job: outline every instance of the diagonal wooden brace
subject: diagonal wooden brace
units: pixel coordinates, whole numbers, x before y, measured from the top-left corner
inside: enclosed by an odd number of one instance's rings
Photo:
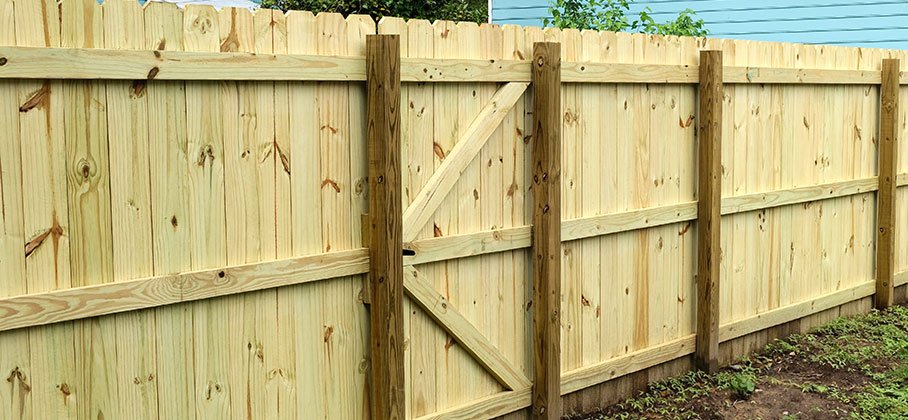
[[[504,357],[496,347],[468,320],[449,302],[429,284],[425,280],[419,279],[419,273],[413,266],[405,266],[404,271],[404,286],[406,294],[417,304],[449,334],[501,384],[511,390],[525,389],[531,385],[529,380],[520,370]]]
[[[510,82],[500,88],[467,129],[441,164],[403,214],[403,242],[409,242],[414,239],[436,211],[465,169],[479,153],[488,140],[527,89],[528,83]]]

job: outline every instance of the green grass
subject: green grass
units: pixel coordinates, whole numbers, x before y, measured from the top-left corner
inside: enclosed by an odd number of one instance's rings
[[[758,354],[741,360],[733,366],[714,375],[694,372],[653,384],[647,391],[612,408],[607,415],[597,415],[594,419],[624,419],[645,417],[687,419],[699,418],[697,401],[717,392],[725,392],[729,399],[725,403],[729,405],[740,399],[747,399],[763,384],[775,384],[791,387],[793,391],[817,396],[850,407],[854,419],[908,419],[908,307],[898,306],[884,311],[873,311],[867,314],[838,319],[807,334],[795,335],[769,344]],[[861,385],[854,385],[847,389],[841,389],[833,382],[825,382],[821,374],[816,380],[802,381],[775,377],[779,362],[790,363],[794,360],[813,369],[835,370],[853,375]],[[797,419],[799,414],[787,414],[782,418]],[[813,407],[795,407],[808,412]]]

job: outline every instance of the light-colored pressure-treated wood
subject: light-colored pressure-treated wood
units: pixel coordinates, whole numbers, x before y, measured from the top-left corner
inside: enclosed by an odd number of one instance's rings
[[[0,315],[1,404],[10,418],[182,418],[213,417],[354,419],[369,416],[370,338],[382,333],[369,326],[368,231],[360,225],[369,203],[366,35],[377,33],[400,35],[400,210],[438,193],[431,206],[411,207],[423,222],[400,226],[409,233],[398,267],[419,275],[405,277],[401,343],[405,388],[403,415],[409,418],[491,418],[533,406],[534,312],[548,302],[533,297],[535,209],[532,149],[545,134],[533,128],[537,107],[560,106],[549,122],[563,133],[560,179],[550,186],[562,195],[560,241],[548,243],[563,293],[547,303],[557,309],[561,359],[546,366],[570,409],[590,395],[583,389],[635,371],[654,379],[675,372],[695,349],[698,216],[697,160],[700,50],[721,50],[725,58],[721,162],[721,246],[718,324],[719,360],[744,354],[765,340],[768,328],[797,320],[804,329],[871,306],[874,292],[879,178],[882,58],[905,58],[903,52],[853,48],[385,18],[377,25],[371,17],[191,6],[124,0],[0,0]],[[541,103],[526,85],[532,82],[534,42],[561,42],[561,94]],[[905,229],[893,236],[892,286],[906,284]],[[893,154],[895,185],[908,185],[906,149]],[[596,386],[609,399],[624,397],[622,387]],[[894,223],[908,222],[900,199]]]
[[[24,280],[29,293],[38,293],[72,287],[70,226],[68,216],[67,173],[63,105],[63,84],[59,81],[18,82],[14,105],[18,113],[18,134],[2,141],[20,140],[20,154],[22,198],[19,202],[23,210],[24,244],[18,244],[20,250],[24,250],[25,264]],[[83,366],[76,359],[75,348],[82,345],[76,334],[81,325],[67,323],[27,332],[29,355],[28,365],[23,367],[19,380],[28,379],[32,418],[77,418],[80,414],[87,413],[88,400],[81,373]],[[13,6],[16,22],[16,42],[18,46],[41,47],[61,47],[61,21],[56,2],[51,0],[16,1]],[[73,395],[85,395],[87,398],[69,398]]]
[[[415,265],[510,251],[531,247],[531,229],[528,225],[496,230],[416,240],[405,245],[407,249],[414,251],[414,256],[404,258],[404,265]],[[562,241],[569,241],[610,235],[642,229],[697,220],[697,203],[687,203],[562,221]],[[733,197],[723,199],[723,215],[731,215],[805,202],[811,202],[876,191],[876,178],[788,190]],[[299,280],[292,274],[282,281],[264,282],[256,275],[235,275],[236,287],[212,292],[210,296],[222,296],[254,290],[259,290],[365,272],[366,263],[360,259],[362,251],[332,255],[338,262],[348,259],[349,266],[336,272],[332,271],[324,275],[314,274],[308,280]],[[181,300],[165,299],[122,307],[118,305],[100,306],[90,311],[83,311],[79,304],[62,307],[33,307],[35,319],[49,319],[41,324],[116,313],[132,309],[150,308],[175,303]],[[91,288],[93,295],[125,296],[121,291],[125,285],[108,285]],[[68,290],[43,293],[34,297],[54,301],[67,301],[71,295]],[[129,282],[133,284],[162,281],[180,276],[160,276]],[[298,261],[277,261],[269,264],[294,265],[305,259],[294,259]],[[142,299],[135,293],[131,293],[127,302]],[[130,286],[129,289],[142,290],[140,286]],[[318,261],[319,256],[313,255],[313,261]],[[220,270],[207,270],[214,273]]]
[[[187,146],[185,84],[181,82],[166,82],[146,89],[148,105],[148,143],[151,197],[152,206],[151,210],[154,264],[154,274],[158,276],[191,271],[190,234],[187,175],[190,158],[185,151]],[[172,305],[155,309],[155,357],[157,368],[156,382],[159,401],[172,401],[172,404],[159,405],[159,418],[187,418],[195,415],[195,398],[184,398],[193,393],[194,383],[193,355],[192,338],[192,308],[188,305]],[[145,20],[144,49],[181,50],[183,46],[182,11],[163,3],[149,2],[144,8]]]
[[[501,354],[473,325],[458,312],[456,308],[421,278],[419,272],[412,267],[405,267],[404,272],[404,285],[409,296],[435,320],[475,358],[503,385],[513,390],[522,389],[530,385],[529,380],[506,359]]]
[[[0,47],[0,58],[6,59],[5,65],[0,67],[0,78],[42,79],[51,76],[62,79],[121,80],[257,80],[364,81],[366,77],[366,63],[362,57],[257,53],[227,49],[221,53],[165,51],[156,49],[128,51],[109,49],[85,48],[79,45],[59,48]],[[401,79],[405,82],[530,82],[530,62],[523,60],[472,59],[464,58],[443,60],[424,58],[406,58],[402,60]],[[697,65],[604,63],[577,60],[563,64],[563,83],[632,83],[697,84],[699,71]],[[836,84],[869,85],[881,83],[879,73],[870,71],[826,69],[792,69],[754,66],[742,67],[727,67],[724,82],[730,84]],[[227,14],[244,13],[228,11]]]
[[[527,88],[527,83],[509,83],[502,87],[465,131],[452,150],[448,153],[440,166],[404,212],[404,241],[413,240],[448,194],[467,167],[475,158],[495,130]]]
[[[699,230],[698,251],[696,357],[698,367],[709,372],[717,371],[718,365],[719,284],[721,197],[721,155],[723,100],[724,94],[722,80],[722,51],[703,51],[701,53],[699,135],[698,218],[697,223]]]
[[[899,59],[884,59],[882,71],[879,160],[879,186],[877,206],[876,276],[877,288],[875,298],[875,305],[879,310],[893,305],[893,278],[895,271],[896,205],[898,164],[897,166],[899,127]]]
[[[26,257],[22,246],[26,241],[24,226],[25,211],[22,204],[26,193],[23,189],[20,133],[19,128],[19,82],[4,79],[0,84],[0,175],[0,215],[0,266],[0,272],[4,273],[5,281],[0,282],[0,297],[15,296],[29,293],[26,272]],[[10,373],[10,380],[6,387],[0,387],[0,406],[8,407],[7,415],[13,418],[30,418],[32,411],[32,365],[30,361],[29,335],[39,333],[25,330],[0,333],[0,371]],[[16,20],[12,0],[0,0],[0,45],[16,45]]]
[[[0,299],[0,314],[4,315],[0,323],[0,331],[154,307],[195,300],[205,299],[365,273],[369,270],[368,253],[364,248],[348,251],[313,255],[265,263],[256,263],[234,267],[195,271],[116,283],[75,288],[52,292],[30,294]]]
[[[560,323],[562,311],[560,300],[561,252],[561,119],[560,44],[539,42],[534,45],[533,58],[533,90],[534,94],[532,175],[534,200],[533,233],[533,323],[534,327],[533,344],[534,376],[532,397],[533,417],[540,419],[557,419],[561,417],[560,380]]]
[[[107,131],[110,156],[110,179],[113,244],[120,244],[113,251],[113,276],[117,282],[154,276],[153,261],[150,179],[147,115],[147,86],[142,82],[108,81],[106,85],[106,96],[108,123]],[[146,378],[157,375],[155,356],[155,335],[156,321],[154,311],[125,313],[107,318],[114,323],[109,329],[115,328],[118,390],[108,395],[112,400],[109,404],[118,409],[118,415],[134,418],[152,418],[158,403],[157,386]],[[130,2],[109,2],[103,6],[104,24],[104,47],[121,50],[142,49],[145,44],[144,14],[140,5]],[[92,409],[93,417],[111,411],[102,406]],[[145,378],[136,384],[135,378]]]

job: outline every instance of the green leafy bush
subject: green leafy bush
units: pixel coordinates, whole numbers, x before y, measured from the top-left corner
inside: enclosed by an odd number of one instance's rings
[[[262,0],[262,6],[284,10],[307,10],[315,13],[322,12],[336,12],[344,15],[355,14],[368,14],[378,19],[384,16],[391,16],[409,19],[414,18],[433,20],[447,20],[480,22],[486,22],[488,17],[487,0],[425,0],[421,1],[403,0]]]
[[[738,399],[748,399],[755,391],[755,375],[748,373],[735,373],[721,372],[716,375],[716,380],[719,387],[732,392]]]
[[[647,8],[640,12],[636,20],[631,21],[629,17],[631,0],[552,0],[549,10],[551,17],[543,19],[543,25],[564,29],[569,28],[621,32],[636,32],[667,35],[690,36],[705,36],[709,33],[702,18],[697,20],[695,11],[689,9],[684,10],[673,20],[661,23],[655,21],[651,15],[651,9]]]

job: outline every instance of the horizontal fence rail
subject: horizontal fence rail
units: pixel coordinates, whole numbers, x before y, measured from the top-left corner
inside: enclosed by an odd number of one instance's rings
[[[321,55],[266,54],[228,52],[214,52],[148,51],[97,49],[13,47],[3,46],[0,50],[0,78],[27,79],[152,80],[313,81],[335,81],[364,82],[366,78],[365,58]],[[401,58],[401,82],[530,82],[530,61],[505,60]],[[612,83],[695,84],[699,82],[699,67],[693,65],[635,64],[564,62],[562,68],[562,83]],[[772,68],[725,66],[724,71],[724,84],[765,84],[878,85],[882,82],[879,72],[851,70]],[[908,75],[901,74],[900,84],[908,84]]]
[[[278,261],[220,268],[187,273],[4,298],[0,298],[0,331],[22,328],[217,297],[365,273],[369,272],[368,251],[363,249],[313,255]],[[467,234],[417,240],[405,244],[406,249],[413,251],[414,255],[404,257],[404,264],[411,266],[530,248],[531,242],[531,227],[526,226]],[[566,242],[697,220],[697,206],[694,202],[563,221],[561,239]],[[848,181],[726,198],[722,198],[722,215],[726,216],[778,207],[868,193],[876,191],[876,178],[863,180]],[[908,271],[896,274],[895,287],[908,284]],[[898,187],[908,186],[908,173],[898,175]]]

